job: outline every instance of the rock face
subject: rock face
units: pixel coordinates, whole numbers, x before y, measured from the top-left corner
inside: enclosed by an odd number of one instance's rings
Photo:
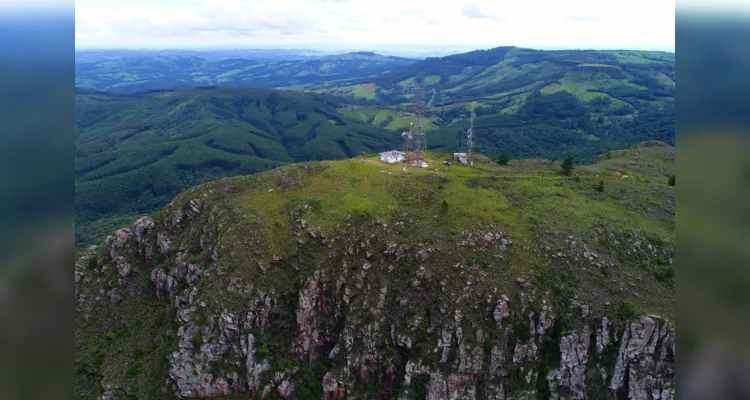
[[[141,322],[134,326],[128,313],[120,315],[126,330],[106,326],[108,340],[137,335],[139,329],[160,329],[174,341],[161,341],[167,364],[163,366],[168,389],[179,398],[213,398],[235,393],[248,393],[261,397],[344,399],[357,398],[377,388],[382,398],[473,399],[523,399],[544,396],[555,399],[584,399],[625,394],[630,399],[674,399],[675,324],[654,314],[625,320],[605,317],[587,304],[556,308],[550,294],[536,289],[527,279],[511,280],[514,291],[484,285],[489,267],[450,259],[453,253],[440,253],[426,244],[400,244],[389,238],[344,233],[334,236],[300,222],[292,243],[304,249],[312,241],[316,247],[301,252],[298,258],[263,253],[264,243],[249,236],[240,248],[248,252],[242,258],[220,241],[217,218],[206,199],[189,199],[180,210],[168,210],[163,219],[140,218],[132,229],[121,229],[106,241],[105,248],[79,259],[75,270],[77,315],[87,322],[96,312],[116,319],[120,309],[138,313],[139,307],[162,307],[168,322],[158,324],[139,315]],[[114,356],[123,367],[102,379],[109,382],[129,376],[131,388],[114,391],[108,382],[98,394],[101,399],[118,398],[122,390],[137,398],[149,398],[133,388],[149,385],[141,363],[158,372],[160,359],[143,363],[132,353]],[[458,240],[458,247],[475,248],[497,255],[516,245],[507,234],[492,229],[466,235]],[[310,210],[303,207],[293,218],[302,222]]]

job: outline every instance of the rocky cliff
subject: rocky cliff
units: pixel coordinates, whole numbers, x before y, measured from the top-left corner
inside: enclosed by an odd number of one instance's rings
[[[426,175],[403,174],[398,193],[391,193],[397,204],[388,214],[350,209],[338,214],[340,204],[310,195],[325,181],[344,179],[334,168],[351,168],[349,160],[326,165],[310,164],[295,166],[252,177],[220,181],[185,192],[157,216],[140,218],[132,227],[122,229],[78,259],[75,267],[77,335],[77,397],[82,398],[235,398],[526,399],[537,398],[568,399],[599,398],[674,399],[675,327],[669,319],[675,293],[649,269],[634,266],[673,264],[673,238],[658,238],[644,231],[598,223],[576,231],[540,221],[523,230],[508,222],[483,220],[430,232],[431,224],[459,223],[436,198],[436,192],[451,185]],[[466,187],[465,177],[448,177]],[[404,209],[413,202],[423,203],[418,209]],[[380,189],[394,190],[391,181]],[[444,185],[433,193],[425,188]]]

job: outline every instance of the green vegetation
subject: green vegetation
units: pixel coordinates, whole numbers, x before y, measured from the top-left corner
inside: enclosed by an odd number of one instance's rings
[[[368,77],[397,67],[411,64],[414,60],[398,57],[383,56],[367,52],[356,52],[313,59],[276,61],[260,61],[234,58],[213,60],[195,56],[142,54],[142,56],[100,60],[81,60],[76,63],[76,86],[122,93],[213,85],[239,87],[288,87],[313,84],[317,84]],[[358,92],[355,94],[367,98],[367,93]]]
[[[221,177],[256,173],[295,161],[344,158],[365,152],[372,153],[392,148],[396,139],[393,135],[365,123],[343,116],[338,112],[340,101],[319,95],[256,89],[212,89],[119,96],[79,89],[76,98],[76,241],[78,248],[87,245],[136,218],[166,204],[177,194],[188,187]]]
[[[601,179],[596,189],[599,192],[603,192],[604,190],[604,181],[602,180]]]
[[[454,350],[445,364],[433,350],[443,327],[456,322],[453,310],[461,308],[465,348],[471,352],[479,329],[486,333],[484,345],[488,352],[505,333],[495,325],[491,307],[472,307],[491,298],[490,306],[503,294],[510,298],[511,315],[502,325],[513,328],[509,349],[538,335],[529,325],[529,311],[539,320],[542,298],[553,308],[556,324],[545,332],[534,365],[517,365],[508,360],[507,391],[536,387],[543,396],[550,390],[543,378],[528,383],[518,369],[532,366],[543,374],[559,366],[559,339],[569,331],[580,331],[584,322],[572,301],[590,306],[591,317],[607,315],[621,329],[624,320],[652,312],[672,319],[675,301],[674,187],[663,184],[674,172],[674,149],[664,143],[648,142],[598,158],[594,164],[576,164],[577,181],[560,174],[559,162],[539,159],[516,159],[504,165],[488,157],[476,154],[474,166],[441,164],[452,154],[431,152],[427,169],[382,163],[376,155],[345,160],[305,162],[255,174],[221,179],[189,189],[172,200],[174,209],[186,209],[192,200],[201,199],[202,211],[176,228],[168,228],[163,213],[156,213],[155,229],[146,235],[152,247],[157,232],[165,232],[191,257],[200,257],[201,268],[213,262],[197,248],[219,248],[221,262],[215,264],[216,274],[204,274],[192,288],[194,304],[206,304],[190,312],[190,322],[199,328],[191,340],[197,358],[200,344],[215,345],[220,339],[218,316],[247,316],[250,299],[227,286],[241,284],[258,293],[272,293],[265,326],[241,327],[238,337],[254,334],[255,363],[266,359],[272,368],[260,375],[264,387],[276,373],[288,372],[299,398],[322,398],[322,377],[329,371],[336,376],[346,370],[346,360],[361,356],[367,345],[360,332],[380,324],[384,340],[375,344],[383,363],[373,364],[372,374],[347,387],[347,396],[378,392],[389,399],[404,387],[402,382],[385,383],[384,364],[395,366],[397,380],[402,378],[405,360],[419,360],[434,371],[451,371],[457,358]],[[103,384],[118,387],[142,398],[167,398],[163,383],[169,378],[169,355],[178,350],[178,316],[174,301],[155,298],[150,266],[135,251],[128,259],[139,274],[112,285],[127,295],[116,308],[105,301],[77,314],[76,367],[89,392]],[[234,361],[246,359],[235,349],[233,355],[195,370],[194,374],[231,377]],[[312,323],[320,344],[301,356],[297,351],[303,324]],[[412,349],[392,343],[387,330],[391,327],[412,340]],[[333,345],[343,343],[345,327],[353,339],[332,361],[327,359]],[[80,280],[77,287],[94,300],[101,285]],[[332,299],[342,295],[347,290],[350,307],[337,309]],[[309,306],[313,298],[314,319],[300,318],[301,305]],[[416,373],[409,391],[413,394],[426,390]],[[520,290],[527,294],[532,305],[520,312]],[[97,264],[107,258],[106,249],[98,248]],[[311,276],[322,277],[317,288],[310,286]],[[583,252],[597,253],[596,259],[581,259]],[[162,260],[161,267],[172,269],[173,261]],[[345,289],[334,291],[337,279]],[[94,380],[86,377],[90,370],[97,374]],[[190,288],[183,280],[178,290]],[[597,183],[607,188],[597,192]]]
[[[571,175],[575,167],[575,159],[573,155],[569,153],[563,160],[561,164],[561,170],[562,174],[567,176]]]
[[[496,157],[496,162],[501,165],[506,165],[510,160],[510,158],[506,152],[502,152],[499,156]]]
[[[671,186],[675,186],[675,175],[671,175],[668,181],[668,185]]]

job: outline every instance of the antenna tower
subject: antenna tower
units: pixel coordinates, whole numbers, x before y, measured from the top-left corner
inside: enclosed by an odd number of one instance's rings
[[[473,139],[474,132],[473,131],[474,120],[476,115],[474,110],[476,102],[474,100],[471,105],[471,111],[470,126],[467,132],[467,156],[469,164],[472,165],[472,158],[473,148],[474,144]]]
[[[425,113],[425,87],[420,85],[415,88],[414,106],[417,117],[416,131],[413,131],[413,150],[412,159],[416,160],[417,165],[421,165],[421,161],[427,161],[426,155],[427,147],[427,140],[425,132],[423,130],[423,117]]]

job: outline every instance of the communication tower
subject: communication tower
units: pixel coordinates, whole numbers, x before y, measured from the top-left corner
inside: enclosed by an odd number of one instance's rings
[[[415,87],[414,106],[414,110],[417,117],[416,127],[410,131],[411,137],[411,152],[407,151],[407,162],[414,165],[421,166],[423,162],[428,162],[426,154],[427,148],[427,139],[426,134],[423,129],[423,119],[425,112],[425,89],[422,85]]]
[[[474,134],[473,130],[474,120],[476,116],[475,111],[475,106],[476,102],[474,100],[471,105],[471,109],[470,124],[469,128],[467,132],[467,157],[469,165],[473,165],[472,157],[474,144]]]

